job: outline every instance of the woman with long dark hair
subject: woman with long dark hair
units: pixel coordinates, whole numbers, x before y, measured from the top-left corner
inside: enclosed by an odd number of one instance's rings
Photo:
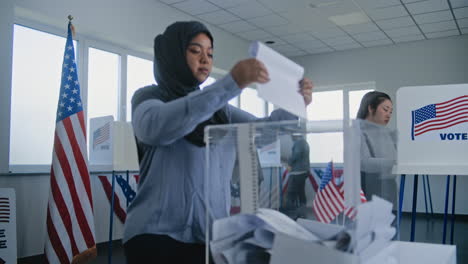
[[[396,200],[397,188],[395,175],[392,174],[391,171],[396,159],[396,143],[397,141],[396,132],[386,127],[391,118],[393,110],[393,104],[391,98],[385,93],[376,91],[372,91],[363,96],[358,113],[356,118],[361,119],[361,177],[362,187],[367,199],[371,199],[373,194],[377,195],[391,202],[396,206]]]

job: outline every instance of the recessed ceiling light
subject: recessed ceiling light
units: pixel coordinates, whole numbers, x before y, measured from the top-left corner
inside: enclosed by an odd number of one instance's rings
[[[370,22],[370,20],[368,16],[361,12],[354,12],[352,13],[348,13],[348,14],[332,16],[328,18],[331,21],[338,26],[344,26],[357,24],[361,24],[365,23]]]

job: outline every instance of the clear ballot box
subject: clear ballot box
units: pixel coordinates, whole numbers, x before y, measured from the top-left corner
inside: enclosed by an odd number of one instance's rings
[[[319,263],[390,263],[398,257],[398,263],[410,263],[411,259],[405,259],[396,244],[398,222],[396,218],[397,198],[396,176],[390,173],[396,157],[396,133],[390,129],[364,120],[340,121],[294,121],[266,122],[210,126],[205,129],[205,173],[203,186],[205,215],[196,215],[201,233],[205,232],[207,264],[210,258],[216,263],[286,263],[290,264],[309,263],[312,258]],[[439,245],[440,250],[447,252],[447,256],[453,257],[454,249]],[[429,245],[417,247],[430,255]],[[440,258],[441,263],[451,263]]]

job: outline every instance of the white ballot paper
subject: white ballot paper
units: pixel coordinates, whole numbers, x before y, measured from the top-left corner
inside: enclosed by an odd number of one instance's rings
[[[263,84],[257,84],[257,90],[260,97],[300,117],[307,119],[306,107],[302,95],[298,93],[299,87],[299,81],[303,78],[304,68],[263,44],[259,42],[254,42],[250,45],[249,52],[250,56],[254,57],[264,63],[269,73],[270,81]]]

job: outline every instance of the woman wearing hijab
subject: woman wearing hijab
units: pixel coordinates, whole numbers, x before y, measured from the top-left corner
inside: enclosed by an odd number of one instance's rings
[[[158,84],[142,88],[135,93],[132,99],[132,123],[138,146],[140,163],[140,180],[136,196],[128,208],[123,239],[127,263],[205,263],[205,239],[206,207],[209,206],[209,221],[229,216],[230,200],[230,181],[235,159],[235,149],[230,145],[218,144],[213,150],[210,168],[205,168],[204,128],[208,125],[248,122],[259,120],[252,115],[228,104],[229,100],[239,95],[243,89],[253,82],[264,83],[269,81],[268,73],[264,65],[256,59],[249,59],[238,61],[228,74],[213,84],[200,90],[199,85],[206,80],[212,70],[213,48],[213,39],[211,34],[202,23],[192,22],[177,22],[167,27],[164,33],[157,36],[154,42],[154,76]],[[299,92],[303,95],[306,106],[311,102],[312,84],[309,79],[303,79],[298,86]],[[282,110],[275,110],[265,121],[298,119],[298,118]],[[210,188],[208,202],[204,196],[204,177],[205,169],[210,169]]]
[[[372,195],[377,195],[391,202],[396,206],[396,198],[397,188],[395,175],[392,174],[391,171],[396,159],[396,147],[397,141],[396,132],[386,127],[392,116],[393,106],[391,99],[387,94],[377,91],[373,91],[364,95],[357,116],[361,121],[361,177],[362,187],[367,199],[371,199]]]

